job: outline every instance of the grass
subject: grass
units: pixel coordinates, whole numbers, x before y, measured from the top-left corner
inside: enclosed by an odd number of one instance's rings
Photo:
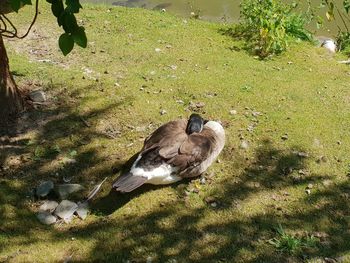
[[[41,4],[41,13],[32,34],[24,40],[10,40],[6,42],[13,72],[20,87],[45,89],[50,103],[23,115],[12,129],[13,135],[1,138],[0,159],[0,260],[15,262],[52,262],[63,261],[71,256],[73,262],[144,262],[150,257],[156,262],[240,262],[321,262],[326,257],[350,260],[349,154],[350,104],[349,67],[335,62],[342,57],[333,57],[324,50],[305,43],[294,44],[287,53],[268,61],[260,61],[237,49],[235,40],[221,33],[225,26],[196,20],[184,20],[165,13],[144,10],[85,5],[79,18],[86,29],[89,40],[88,49],[76,49],[66,58],[58,52],[57,42],[60,32],[46,5]],[[110,192],[111,184],[126,161],[142,147],[143,139],[153,130],[164,122],[181,117],[187,118],[194,109],[207,118],[222,120],[227,134],[227,142],[219,161],[205,173],[206,183],[201,185],[198,179],[164,187],[146,186],[128,196]],[[92,206],[92,212],[85,221],[77,219],[70,224],[46,226],[40,224],[35,215],[40,202],[31,199],[28,193],[43,180],[51,179],[58,183],[68,177],[85,186],[86,192],[108,175],[108,179]],[[282,241],[282,236],[276,233],[275,228],[280,223],[289,238],[313,236],[319,238],[319,244],[311,249],[303,248],[301,253],[290,253],[270,244],[269,240]],[[31,8],[25,8],[15,19],[21,29],[30,18]],[[248,141],[249,149],[240,149],[241,139]],[[65,158],[75,158],[76,163],[65,162]],[[216,208],[207,200],[216,200]],[[311,185],[310,195],[304,190]],[[167,114],[161,115],[160,110],[166,110]],[[237,114],[231,115],[230,110],[236,110]]]
[[[317,238],[312,235],[311,236],[299,237],[293,235],[287,234],[281,225],[279,225],[276,229],[278,236],[270,240],[269,239],[269,243],[275,246],[275,248],[283,252],[286,252],[292,255],[300,254],[301,253],[303,248],[309,249],[317,246],[319,242],[318,238]]]

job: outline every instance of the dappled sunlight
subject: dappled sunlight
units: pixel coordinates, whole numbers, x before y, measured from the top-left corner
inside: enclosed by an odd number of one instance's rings
[[[349,98],[348,79],[349,69],[330,60],[323,52],[303,43],[290,47],[291,51],[268,61],[257,60],[241,51],[229,49],[235,44],[231,38],[218,33],[220,25],[192,20],[184,23],[182,19],[144,10],[98,7],[88,7],[80,14],[89,35],[89,48],[73,52],[68,63],[53,48],[49,58],[60,63],[29,62],[23,53],[38,43],[29,39],[21,43],[27,46],[19,53],[18,43],[9,42],[17,82],[21,85],[42,89],[48,96],[47,105],[37,105],[26,112],[0,136],[0,261],[29,262],[63,262],[70,257],[73,262],[145,262],[151,258],[153,262],[294,262],[323,261],[325,257],[350,259],[350,191],[348,173],[349,111],[343,98]],[[128,194],[117,193],[111,187],[116,178],[131,166],[148,135],[163,123],[178,118],[187,118],[192,111],[200,113],[206,119],[221,120],[226,132],[226,145],[216,162],[200,177],[166,186],[145,185]],[[56,185],[65,182],[81,184],[84,188],[75,201],[83,199],[92,188],[107,177],[106,181],[90,205],[90,212],[85,220],[75,219],[69,224],[60,222],[50,226],[42,225],[36,217],[41,201],[33,197],[33,189],[43,181],[53,180]],[[301,239],[314,236],[316,245],[302,247],[295,252],[279,249],[272,241],[280,238],[279,225],[290,238]],[[45,19],[38,21],[38,36],[55,35],[57,28],[48,23],[47,34],[39,34]],[[63,70],[61,63],[69,66],[71,70]],[[44,18],[50,10],[42,9]],[[28,84],[28,78],[38,85]],[[48,198],[58,200],[55,195]]]

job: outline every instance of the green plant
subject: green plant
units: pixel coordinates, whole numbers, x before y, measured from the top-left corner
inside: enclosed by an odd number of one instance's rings
[[[33,159],[37,161],[39,161],[42,159],[52,156],[54,156],[60,153],[61,152],[60,147],[56,144],[48,148],[41,146],[40,145],[35,147],[33,154]]]
[[[298,6],[295,3],[290,5],[284,4],[279,0],[243,0],[241,3],[241,18],[239,25],[233,28],[232,32],[234,36],[241,38],[245,40],[245,48],[262,58],[264,58],[274,54],[278,54],[287,49],[288,43],[291,39],[296,38],[311,41],[312,37],[311,33],[305,29],[305,26],[310,20],[308,16],[295,13],[292,11]]]
[[[274,239],[269,240],[269,243],[275,246],[276,249],[283,252],[294,255],[297,254],[302,251],[303,248],[312,248],[317,247],[319,241],[320,240],[312,235],[307,235],[304,237],[298,237],[293,235],[287,234],[281,225],[279,224],[276,230],[278,237],[272,238]]]
[[[79,13],[79,11],[82,7],[79,0],[66,0],[65,2],[62,0],[46,0],[46,2],[50,4],[52,13],[57,19],[58,25],[63,28],[64,32],[59,38],[59,46],[62,52],[66,56],[72,50],[75,44],[81,47],[85,48],[87,45],[87,40],[84,27],[78,25],[75,14]],[[17,30],[12,22],[10,24],[13,30],[9,30],[6,26],[0,32],[3,36],[23,38],[27,35],[35,22],[38,14],[38,0],[35,0],[35,14],[32,22],[29,27],[28,32],[23,36],[18,36]],[[18,12],[21,7],[25,5],[32,5],[32,0],[9,0],[4,4],[8,6],[6,10],[8,12],[14,11]],[[0,11],[0,15],[5,18],[5,21],[8,21],[8,18]],[[4,19],[2,19],[3,24],[4,23]]]

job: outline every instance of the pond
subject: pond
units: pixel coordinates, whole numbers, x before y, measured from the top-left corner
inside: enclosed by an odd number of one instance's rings
[[[200,16],[200,19],[219,22],[237,22],[239,18],[239,0],[82,0],[86,2],[110,4],[115,6],[138,7],[155,10],[160,10],[164,9],[168,12],[183,16],[184,17],[191,17],[192,12],[195,14]],[[322,34],[324,35],[333,36],[338,32],[335,23],[328,23],[325,16],[326,10],[324,7],[323,9],[319,10],[319,15],[321,15],[325,22],[325,27],[317,32],[316,35]],[[302,11],[306,11],[307,7],[306,1],[301,1],[302,3],[300,7]],[[313,0],[312,3],[316,8],[321,2],[321,0]],[[338,6],[342,5],[342,0],[334,0]],[[316,22],[310,27],[314,32],[316,29]],[[285,2],[291,2],[290,0]]]

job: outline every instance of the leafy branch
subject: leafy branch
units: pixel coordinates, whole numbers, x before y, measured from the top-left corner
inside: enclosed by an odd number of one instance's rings
[[[59,48],[65,56],[71,52],[75,44],[83,48],[87,47],[87,39],[84,27],[78,25],[75,14],[79,13],[79,12],[82,7],[79,0],[64,0],[46,0],[51,6],[52,13],[57,19],[58,25],[63,28],[64,31],[59,38]],[[4,14],[14,11],[18,13],[19,9],[23,6],[32,4],[32,0],[7,0],[9,1],[4,3],[9,5],[6,12],[5,11],[1,12],[4,7],[0,10],[0,35],[11,38],[19,38],[21,39],[27,36],[35,22],[38,14],[38,0],[35,3],[35,12],[34,17],[27,31],[23,36],[19,36],[17,29],[10,19]]]

